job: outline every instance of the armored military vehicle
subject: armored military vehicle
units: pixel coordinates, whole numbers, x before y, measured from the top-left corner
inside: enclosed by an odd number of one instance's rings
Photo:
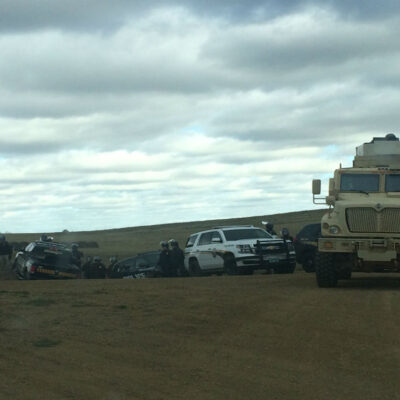
[[[373,272],[400,272],[400,140],[393,134],[388,134],[384,137],[378,137],[369,142],[357,147],[352,167],[348,168],[341,167],[334,172],[334,177],[329,180],[329,194],[325,197],[317,197],[321,191],[321,180],[313,180],[313,200],[315,204],[326,203],[330,208],[321,220],[321,237],[318,241],[318,251],[316,252],[315,263],[317,282],[320,287],[335,287],[339,279],[350,279],[352,271]]]

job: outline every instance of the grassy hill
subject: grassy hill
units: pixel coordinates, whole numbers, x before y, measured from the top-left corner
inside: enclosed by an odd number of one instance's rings
[[[326,211],[326,209],[314,210],[268,215],[239,218],[199,221],[135,227],[97,231],[69,232],[48,233],[57,241],[76,242],[97,242],[100,247],[94,248],[82,249],[85,255],[99,255],[106,261],[111,255],[117,255],[119,259],[137,254],[137,253],[157,249],[159,246],[159,242],[163,240],[176,239],[183,247],[188,236],[193,233],[211,228],[215,226],[226,225],[247,225],[262,226],[261,221],[267,221],[271,222],[275,225],[275,229],[278,233],[283,227],[287,227],[293,236],[306,224],[320,221],[321,217]],[[40,233],[35,234],[7,234],[7,240],[11,242],[30,242],[39,238]]]

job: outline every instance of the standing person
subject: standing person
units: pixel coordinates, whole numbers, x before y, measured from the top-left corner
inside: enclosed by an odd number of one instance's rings
[[[294,242],[293,241],[292,235],[291,237],[288,229],[284,227],[283,229],[282,227],[281,234],[282,238],[286,241],[290,241]]]
[[[82,264],[81,259],[83,257],[83,253],[82,252],[78,250],[78,244],[74,243],[71,245],[72,257],[72,262],[80,268],[81,268]]]
[[[272,223],[268,222],[266,222],[266,226],[265,230],[270,234],[273,236],[276,236],[277,235],[274,229],[274,225]]]
[[[1,234],[0,235],[0,267],[1,271],[6,271],[10,262],[12,255],[13,249],[6,239],[5,235]]]
[[[106,267],[102,262],[101,258],[99,256],[95,256],[91,264],[89,269],[90,271],[89,275],[89,279],[105,279],[106,277]]]
[[[161,276],[166,277],[170,276],[171,271],[171,267],[169,249],[168,243],[165,241],[161,241],[160,244],[161,250],[159,258],[157,265],[158,265],[161,271]]]
[[[172,273],[176,276],[186,276],[188,275],[184,265],[184,261],[185,255],[181,248],[180,250],[179,244],[176,240],[172,239],[170,239],[168,243],[169,243],[171,247],[170,254],[170,260],[172,269]]]

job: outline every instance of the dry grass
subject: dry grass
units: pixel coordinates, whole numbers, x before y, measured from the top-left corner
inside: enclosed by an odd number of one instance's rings
[[[263,399],[398,399],[400,391],[398,376],[400,339],[398,333],[400,325],[400,281],[393,277],[364,279],[361,275],[333,290],[317,289],[314,275],[297,271],[294,275],[265,275],[176,279],[43,281],[0,281],[0,398],[18,400],[67,399],[106,400],[141,399],[211,399]]]

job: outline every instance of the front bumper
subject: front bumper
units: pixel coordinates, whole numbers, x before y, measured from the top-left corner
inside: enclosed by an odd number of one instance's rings
[[[275,267],[291,265],[295,265],[296,263],[295,255],[290,254],[288,258],[286,254],[284,255],[280,254],[272,255],[267,255],[265,254],[261,256],[241,256],[236,258],[236,263],[239,268],[242,267],[257,269],[261,269]]]
[[[400,252],[400,239],[386,238],[320,238],[318,241],[318,250],[321,252],[348,253],[358,254],[357,257],[365,261],[384,262],[390,262],[398,259],[398,255]]]

